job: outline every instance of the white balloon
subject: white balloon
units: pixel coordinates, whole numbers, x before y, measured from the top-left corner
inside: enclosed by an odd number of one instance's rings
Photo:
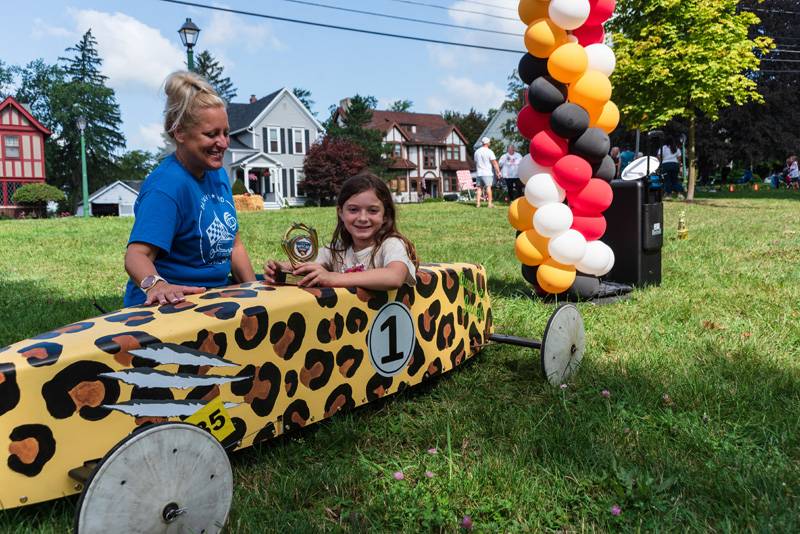
[[[538,208],[550,203],[556,203],[563,202],[566,195],[565,191],[557,184],[550,173],[537,173],[527,181],[524,192],[526,200],[533,206]]]
[[[616,59],[613,50],[608,46],[602,43],[597,43],[584,47],[588,57],[588,69],[593,70],[597,70],[610,77],[616,66]]]
[[[519,178],[523,184],[527,184],[529,178],[536,174],[543,173],[550,173],[552,167],[544,167],[533,160],[531,155],[529,154],[523,157],[518,167],[518,174]]]
[[[614,250],[609,247],[608,246],[608,250],[610,257],[609,262],[604,269],[597,274],[597,276],[602,276],[608,273],[613,267],[615,263],[615,256],[613,251]]]
[[[560,203],[551,203],[543,206],[537,209],[534,215],[533,222],[534,227],[539,234],[548,238],[553,238],[569,230],[573,222],[573,215],[571,210],[567,205]]]
[[[582,258],[575,265],[578,271],[591,275],[598,276],[607,273],[610,269],[609,262],[613,261],[613,254],[610,248],[605,243],[596,240],[586,243],[585,252]]]
[[[548,11],[550,19],[557,25],[566,30],[573,30],[583,25],[590,15],[591,8],[588,0],[551,0]]]
[[[549,240],[548,249],[551,257],[560,263],[567,265],[575,265],[584,257],[586,250],[587,243],[583,235],[579,232],[573,229],[568,229],[563,233]]]

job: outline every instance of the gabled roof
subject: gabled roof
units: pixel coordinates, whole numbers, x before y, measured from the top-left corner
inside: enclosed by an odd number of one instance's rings
[[[117,180],[117,181],[107,184],[96,191],[88,198],[89,202],[91,202],[95,199],[118,185],[138,195],[144,181],[142,180],[124,180],[126,181]]]
[[[0,114],[7,106],[12,106],[28,120],[31,124],[34,127],[47,136],[51,136],[52,132],[39,122],[36,118],[32,116],[30,112],[15,99],[9,95],[7,98],[0,103]]]
[[[379,130],[385,133],[393,126],[397,126],[410,142],[416,144],[443,144],[451,132],[455,131],[465,144],[469,143],[458,128],[448,123],[441,115],[420,113],[374,110],[371,120],[367,127]],[[410,130],[409,125],[416,126],[416,132]]]
[[[481,139],[484,137],[501,140],[505,144],[510,143],[510,140],[504,138],[502,131],[503,126],[510,120],[516,120],[517,114],[504,108],[501,106],[489,122],[484,130],[474,142],[473,147],[476,149],[482,146]]]
[[[294,94],[292,91],[284,87],[260,99],[253,103],[232,103],[227,106],[228,113],[230,132],[234,134],[258,123],[271,109],[275,104],[280,96],[285,94],[297,104],[300,108],[315,125],[319,131],[324,129],[322,125],[299,99]]]

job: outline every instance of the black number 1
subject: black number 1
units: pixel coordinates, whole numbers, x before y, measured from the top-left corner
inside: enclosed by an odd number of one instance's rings
[[[397,333],[396,316],[392,315],[381,325],[380,330],[382,332],[388,328],[389,330],[389,354],[381,358],[381,363],[385,364],[395,361],[404,359],[404,353],[397,350]]]

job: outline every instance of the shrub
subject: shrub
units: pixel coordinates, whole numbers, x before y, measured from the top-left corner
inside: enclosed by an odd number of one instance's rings
[[[12,197],[12,202],[20,206],[45,207],[47,203],[51,201],[56,202],[63,201],[65,197],[64,193],[56,187],[43,183],[37,183],[33,184],[27,184],[20,187],[16,190]]]
[[[248,193],[247,192],[247,191],[242,180],[238,179],[237,178],[234,182],[232,189],[232,194],[236,195],[240,195]]]

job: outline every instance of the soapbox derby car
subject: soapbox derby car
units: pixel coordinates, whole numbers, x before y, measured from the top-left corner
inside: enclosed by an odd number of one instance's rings
[[[549,382],[560,385],[577,367],[585,349],[582,317],[572,304],[558,307],[547,324],[542,341],[494,334],[486,272],[480,264],[424,264],[418,271],[416,286],[385,292],[348,288],[301,288],[252,282],[209,291],[175,305],[129,308],[59,328],[0,349],[0,451],[7,457],[0,465],[0,509],[9,509],[80,493],[75,520],[76,532],[217,532],[224,526],[232,499],[233,479],[227,453],[287,433],[449,372],[494,341],[541,350],[542,369]]]

